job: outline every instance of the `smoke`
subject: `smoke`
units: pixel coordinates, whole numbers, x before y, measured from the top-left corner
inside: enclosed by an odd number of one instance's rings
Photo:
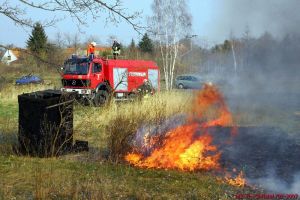
[[[198,106],[194,104],[193,111],[201,115],[193,115],[196,119],[192,121],[201,125],[205,124],[214,124],[204,129],[190,129],[196,132],[191,135],[195,139],[208,132],[213,138],[212,145],[217,147],[218,151],[221,152],[220,164],[225,170],[237,169],[236,172],[243,171],[249,183],[263,188],[267,191],[279,193],[299,193],[300,173],[300,140],[299,129],[297,129],[294,135],[289,135],[287,131],[275,126],[244,126],[232,127],[224,124],[220,126],[215,125],[219,123],[205,123],[204,111],[216,106],[222,108],[219,102],[223,102],[223,98],[218,101],[214,101],[209,92],[204,95],[199,95],[197,100]],[[151,156],[155,149],[159,149],[163,145],[162,141],[166,139],[165,135],[175,129],[185,135],[189,135],[190,132],[185,133],[182,129],[176,129],[190,122],[185,114],[171,117],[162,121],[158,124],[147,124],[140,127],[137,131],[136,137],[134,138],[132,146],[136,148],[141,155],[146,156]],[[285,104],[282,104],[282,96],[278,96],[280,100],[270,99],[270,95],[266,94],[263,99],[261,95],[255,103],[252,98],[249,101],[249,96],[245,95],[246,98],[239,100],[235,99],[236,105],[237,103],[249,105],[256,103],[259,104],[258,108],[261,109],[260,105],[265,105],[272,104],[280,109],[287,108]],[[132,161],[136,163],[136,155],[140,158],[139,154],[134,155]],[[296,95],[296,103],[299,104],[299,100]],[[233,129],[239,134],[232,134]],[[180,140],[184,140],[184,136],[180,136]],[[173,146],[179,146],[176,142]],[[291,109],[296,106],[292,104]],[[206,109],[195,109],[197,107]],[[211,122],[219,121],[213,119]],[[221,117],[217,119],[227,119]],[[162,153],[162,157],[166,156]]]
[[[226,127],[216,126],[211,127],[206,130],[209,134],[213,136],[213,144],[216,145],[221,153],[220,163],[222,167],[227,170],[236,169],[244,172],[248,184],[265,189],[267,192],[300,194],[300,162],[299,158],[300,152],[300,137],[290,136],[281,129],[272,127],[238,127],[237,135],[232,136],[232,127]],[[138,130],[133,145],[139,149],[143,149],[140,153],[148,156],[156,147],[160,147],[161,144],[157,142],[165,139],[164,137],[167,132],[186,123],[185,119],[186,115],[178,115],[161,122],[159,126],[150,124],[141,126]],[[150,138],[159,139],[155,141],[155,146],[151,145],[146,148]],[[199,129],[196,135],[203,135],[203,130]],[[163,138],[155,138],[161,136]]]
[[[233,138],[232,143],[228,145],[223,142],[230,138],[230,132],[229,128],[219,127],[217,128],[212,128],[209,132],[213,135],[215,144],[217,144],[222,152],[221,161],[224,167],[229,169],[234,168],[244,171],[247,182],[253,185],[261,187],[270,192],[283,193],[300,193],[300,159],[299,161],[300,150],[299,137],[291,136],[285,133],[282,129],[269,127],[238,127],[238,134]]]
[[[296,91],[300,94],[300,83],[299,79],[300,73],[298,52],[300,52],[300,28],[299,30],[300,18],[299,10],[300,2],[297,0],[229,0],[225,1],[216,1],[215,6],[216,14],[213,15],[212,22],[209,27],[211,30],[210,35],[216,35],[215,38],[224,38],[220,45],[217,45],[215,49],[211,49],[210,53],[203,55],[204,60],[200,68],[200,76],[207,72],[216,76],[216,79],[225,79],[235,92],[251,92],[260,91],[272,93],[277,92]],[[232,46],[231,43],[223,43],[226,39],[234,42]],[[234,62],[238,63],[236,72]],[[233,79],[234,74],[238,74],[237,78]],[[234,33],[231,36],[230,32]]]
[[[300,17],[299,10],[300,2],[296,0],[238,0],[229,0],[225,1],[218,1],[217,9],[218,13],[214,20],[213,29],[212,33],[216,34],[229,35],[229,29],[240,36],[245,32],[247,25],[252,35],[257,36],[261,35],[265,32],[269,32],[277,37],[282,37],[289,33],[300,33],[298,26],[300,22]],[[224,33],[224,29],[228,31],[227,33]]]
[[[268,191],[281,193],[283,192],[287,194],[300,194],[300,172],[299,172],[293,176],[293,181],[289,184],[285,182],[281,179],[277,177],[274,171],[274,169],[270,169],[270,170],[269,174],[265,177],[263,177],[256,179],[248,179],[248,182],[252,184],[263,186]]]
[[[267,114],[276,117],[276,113],[288,111],[286,116],[292,116],[295,111],[299,111],[300,107],[300,87],[300,70],[299,66],[300,62],[299,58],[300,46],[300,30],[298,27],[300,20],[300,15],[298,9],[300,5],[300,1],[294,0],[287,1],[281,0],[254,0],[250,1],[242,0],[230,0],[218,3],[218,11],[220,11],[217,18],[211,27],[216,28],[215,32],[224,36],[228,41],[215,46],[207,52],[202,53],[203,60],[199,68],[199,75],[208,79],[219,85],[227,98],[231,109],[235,112],[241,109],[245,112],[253,113],[260,109],[265,111],[268,107]],[[223,31],[228,29],[229,26],[236,32],[241,33],[232,38]],[[247,25],[250,31],[248,35],[243,34]],[[286,123],[288,117],[286,117],[278,123]],[[291,124],[295,124],[295,119],[293,119]],[[234,64],[236,60],[236,71]],[[257,118],[261,117],[256,114]]]
[[[143,154],[147,155],[151,153],[151,151],[157,146],[148,146],[148,148],[145,144],[146,140],[150,138],[155,138],[164,137],[167,132],[185,124],[186,122],[186,115],[182,114],[180,115],[176,115],[160,122],[157,124],[145,124],[138,128],[138,129],[133,140],[133,142],[132,146],[134,146],[138,149],[144,149],[144,150]],[[161,143],[157,143],[158,146]]]

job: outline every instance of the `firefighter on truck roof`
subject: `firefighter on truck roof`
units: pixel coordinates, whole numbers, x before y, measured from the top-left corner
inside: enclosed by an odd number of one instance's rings
[[[118,58],[116,57],[120,55],[121,47],[120,43],[118,43],[115,39],[112,46],[112,50],[114,59]]]
[[[94,57],[95,51],[96,42],[91,42],[88,46],[87,52],[87,56],[90,56]]]

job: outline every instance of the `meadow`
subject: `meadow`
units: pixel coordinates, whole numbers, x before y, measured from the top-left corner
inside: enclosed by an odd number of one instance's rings
[[[235,194],[254,193],[262,190],[248,186],[242,187],[231,186],[218,178],[213,172],[206,171],[184,172],[176,170],[150,169],[135,168],[124,161],[122,157],[128,149],[126,139],[137,131],[138,127],[146,123],[157,123],[171,116],[190,112],[194,93],[190,91],[181,91],[175,90],[170,92],[162,91],[150,98],[139,101],[123,103],[113,102],[105,107],[98,107],[84,106],[78,103],[74,104],[74,139],[85,140],[89,142],[90,152],[73,153],[54,158],[39,158],[15,155],[12,147],[17,144],[18,124],[18,105],[17,96],[23,93],[60,87],[59,75],[53,72],[52,76],[48,74],[49,84],[38,85],[16,86],[11,82],[6,84],[0,92],[0,199],[225,199],[234,199]],[[244,126],[279,122],[270,120],[268,111],[260,111],[260,121],[255,117],[255,113],[246,113],[239,107],[236,122]],[[278,116],[279,119],[285,116]]]

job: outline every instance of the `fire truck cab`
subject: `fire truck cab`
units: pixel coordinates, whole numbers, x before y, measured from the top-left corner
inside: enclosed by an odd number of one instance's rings
[[[65,61],[62,76],[62,83],[63,87],[61,90],[65,92],[77,92],[80,99],[90,101],[96,106],[102,105],[109,99],[113,97],[119,100],[127,99],[139,95],[140,89],[146,84],[151,87],[151,91],[148,92],[152,94],[160,89],[160,85],[159,81],[160,77],[158,66],[152,61],[138,60],[107,59],[98,57],[94,58],[73,56],[71,58]]]

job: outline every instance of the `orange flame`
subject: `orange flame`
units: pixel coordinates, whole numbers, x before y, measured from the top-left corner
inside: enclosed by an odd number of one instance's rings
[[[239,187],[244,187],[246,183],[246,180],[245,180],[243,171],[241,171],[237,176],[236,178],[225,177],[225,181],[231,185]]]
[[[203,124],[204,127],[217,126],[229,126],[233,125],[233,121],[232,116],[226,104],[223,96],[219,91],[217,87],[212,85],[206,84],[202,90],[198,93],[196,99],[195,97],[194,103],[193,112],[196,118],[201,119],[205,121]]]
[[[147,143],[143,148],[152,146],[153,148],[149,155],[143,155],[142,150],[137,150],[137,152],[129,153],[125,156],[125,160],[135,166],[145,168],[177,169],[186,171],[203,170],[210,170],[219,169],[220,167],[219,161],[221,154],[215,145],[212,144],[213,138],[208,132],[207,128],[211,126],[231,126],[233,123],[232,116],[226,104],[222,95],[216,87],[211,85],[205,85],[201,91],[197,94],[193,104],[192,113],[189,118],[188,123],[173,129],[166,133],[161,144],[161,145],[154,146],[153,144],[156,140]],[[204,134],[200,135],[197,135],[200,129]],[[149,141],[148,134],[146,140]]]
[[[197,123],[178,127],[172,131],[168,132],[164,142],[160,148],[154,149],[150,156],[144,158],[141,154],[135,153],[131,153],[125,156],[125,160],[138,167],[151,168],[179,169],[186,171],[192,171],[196,169],[215,169],[220,167],[218,162],[220,155],[218,152],[213,155],[204,155],[207,153],[216,152],[218,147],[211,145],[212,139],[210,135],[206,134],[201,136],[196,139],[192,138],[198,127]]]

